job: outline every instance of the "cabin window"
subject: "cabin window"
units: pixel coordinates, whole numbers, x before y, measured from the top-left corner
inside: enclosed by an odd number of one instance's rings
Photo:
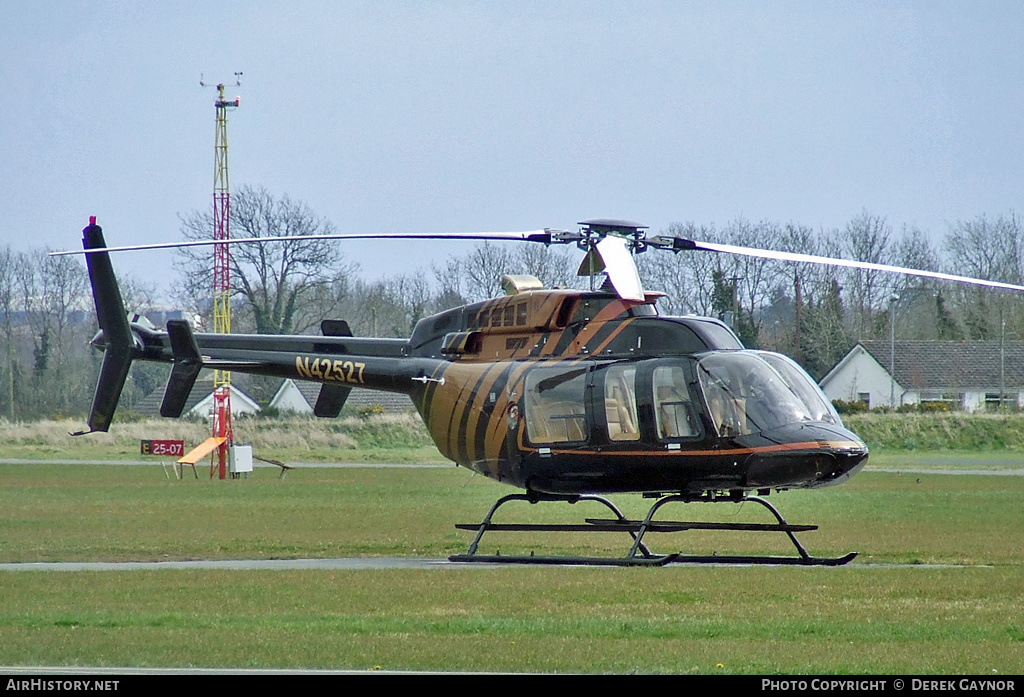
[[[566,298],[562,302],[559,308],[555,326],[558,328],[563,328],[567,326],[577,303],[570,298]]]
[[[516,326],[526,326],[528,317],[528,309],[527,302],[516,304]]]
[[[653,375],[654,403],[658,437],[663,440],[698,437],[701,432],[689,394],[684,369],[680,366],[660,366],[655,369]]]
[[[510,327],[514,326],[515,318],[515,309],[513,305],[507,305],[504,309],[503,323],[505,327]]]
[[[525,385],[525,415],[527,435],[532,443],[545,444],[586,441],[587,437],[587,422],[585,410],[586,367],[569,368],[534,368],[528,372]]]
[[[636,369],[635,365],[612,365],[607,369],[605,379],[605,410],[609,439],[613,441],[631,441],[638,440],[640,436],[638,425],[635,387]]]
[[[490,326],[493,327],[500,327],[502,320],[502,308],[497,307],[492,310],[490,315],[491,319]]]
[[[744,348],[741,342],[732,330],[728,328],[723,324],[709,320],[694,320],[693,325],[698,331],[702,333],[705,341],[709,348],[720,349],[740,349]]]

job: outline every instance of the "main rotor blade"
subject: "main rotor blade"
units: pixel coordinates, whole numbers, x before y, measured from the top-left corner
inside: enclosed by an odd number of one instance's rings
[[[582,262],[577,275],[583,276],[602,271],[606,272],[611,283],[617,294],[623,299],[641,302],[645,299],[642,283],[625,239],[610,235],[595,244]],[[593,271],[589,268],[593,264]]]
[[[379,239],[428,239],[451,240],[494,240],[532,241],[548,244],[561,242],[556,236],[566,231],[547,229],[531,231],[515,232],[428,233],[367,233],[304,235],[232,238],[227,240],[203,240],[118,246],[99,249],[70,250],[51,252],[48,256],[86,255],[103,252],[141,251],[222,245],[253,244],[276,242],[320,240]]]
[[[1019,291],[1024,291],[1024,286],[937,272],[874,263],[788,252],[751,248],[732,245],[697,241],[692,241],[692,247],[688,245],[684,248],[710,251],[799,263],[809,263],[888,272],[987,287]]]

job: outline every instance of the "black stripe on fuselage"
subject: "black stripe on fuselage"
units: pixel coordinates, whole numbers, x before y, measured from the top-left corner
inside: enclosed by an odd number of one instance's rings
[[[423,421],[429,427],[432,411],[432,407],[434,395],[438,386],[436,380],[443,379],[445,370],[447,364],[442,363],[430,376],[434,380],[426,384],[422,393],[422,405],[420,411]]]
[[[584,328],[585,330],[585,325],[581,327],[578,325],[570,325],[563,330],[555,347],[550,355],[560,357],[566,355],[573,341]]]
[[[459,457],[462,462],[472,462],[468,449],[469,440],[466,436],[471,415],[477,409],[476,404],[477,396],[492,370],[493,366],[484,370],[474,385],[466,399],[458,399],[462,406],[462,410],[456,435],[458,439],[457,445]]]
[[[624,328],[628,321],[609,321],[600,326],[590,339],[586,342],[587,352],[591,354],[597,354]]]
[[[506,365],[485,390],[483,406],[479,407],[480,417],[477,422],[473,439],[476,459],[486,458],[486,439],[490,424],[495,417],[494,413],[493,404],[491,410],[486,410],[490,394],[494,394],[496,403],[501,392],[505,390],[509,377],[515,365],[511,363]]]

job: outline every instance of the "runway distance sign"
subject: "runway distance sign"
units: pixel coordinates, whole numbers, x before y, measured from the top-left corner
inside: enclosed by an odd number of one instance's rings
[[[141,455],[149,455],[175,457],[182,457],[184,454],[184,441],[180,440],[141,440]]]

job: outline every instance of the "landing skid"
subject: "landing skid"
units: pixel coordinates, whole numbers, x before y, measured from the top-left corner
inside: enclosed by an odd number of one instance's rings
[[[674,563],[713,564],[749,564],[823,566],[838,566],[846,564],[856,557],[857,552],[834,558],[813,557],[805,550],[794,533],[815,530],[816,525],[792,525],[786,522],[777,509],[761,497],[753,496],[738,499],[693,498],[680,495],[664,496],[656,502],[642,521],[627,519],[607,498],[591,495],[561,496],[529,493],[507,495],[497,501],[479,525],[457,524],[457,529],[478,531],[467,552],[449,557],[454,562],[556,565],[633,566],[662,566]],[[523,555],[479,555],[476,550],[486,531],[521,532],[626,532],[632,537],[633,543],[626,557],[547,556]],[[646,546],[643,539],[647,533],[684,531],[687,530],[720,530],[785,532],[795,548],[798,556],[778,556],[654,554]],[[526,501],[533,504],[542,501],[559,501],[573,503],[581,500],[594,501],[605,505],[615,515],[614,519],[588,519],[582,524],[496,524],[491,521],[498,508],[510,501]],[[676,502],[688,503],[696,501],[750,501],[764,506],[776,517],[777,524],[747,523],[717,523],[670,521],[653,521],[654,515],[665,504]]]

